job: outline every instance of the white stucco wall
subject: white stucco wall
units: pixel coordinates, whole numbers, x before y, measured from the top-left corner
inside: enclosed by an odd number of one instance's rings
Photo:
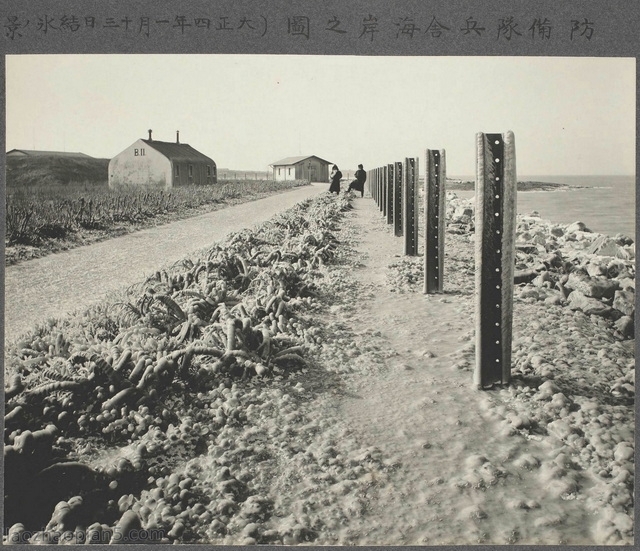
[[[274,167],[275,176],[275,180],[281,181],[288,180],[295,180],[296,176],[295,172],[296,172],[294,165],[288,165],[284,166],[278,166]]]
[[[172,184],[172,169],[171,162],[166,157],[147,145],[140,139],[110,160],[109,167],[109,187],[124,185],[146,185],[170,188]]]

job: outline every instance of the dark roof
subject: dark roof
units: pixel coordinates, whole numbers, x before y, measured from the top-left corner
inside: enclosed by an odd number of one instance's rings
[[[327,164],[331,164],[330,162],[323,159],[314,155],[308,155],[306,156],[298,156],[288,157],[276,162],[270,164],[272,166],[293,165],[310,158],[315,158]]]
[[[201,153],[186,143],[166,142],[152,140],[142,139],[142,141],[162,154],[166,157],[173,160],[181,160],[185,161],[189,160],[198,161],[204,161],[215,164],[211,158]]]
[[[6,154],[8,155],[14,153],[21,153],[27,156],[47,156],[70,157],[75,157],[92,158],[92,157],[83,153],[77,152],[70,152],[48,151],[37,150],[17,149],[13,149]]]

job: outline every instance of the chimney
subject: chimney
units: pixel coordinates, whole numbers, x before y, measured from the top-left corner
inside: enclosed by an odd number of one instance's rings
[[[150,129],[148,130],[149,136],[149,141],[152,141],[152,129]]]
[[[180,130],[176,131],[176,143],[180,143],[179,140],[179,131]]]

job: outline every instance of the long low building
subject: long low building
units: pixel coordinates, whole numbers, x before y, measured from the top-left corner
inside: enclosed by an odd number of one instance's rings
[[[284,158],[270,165],[273,168],[274,180],[299,180],[306,179],[312,182],[329,182],[329,168],[330,162],[313,155],[311,156],[297,156]]]
[[[149,138],[137,140],[123,151],[111,159],[109,166],[109,187],[116,187],[122,185],[146,185],[163,187],[167,189],[176,186],[217,184],[217,176],[216,163],[209,157],[201,153],[188,144],[179,142],[179,131],[176,135],[176,142],[167,142],[152,139],[152,130],[149,130]]]
[[[39,150],[17,149],[13,149],[6,153],[6,157],[16,157],[20,158],[29,157],[54,157],[77,158],[93,158],[90,156],[80,152],[73,152],[47,151]]]

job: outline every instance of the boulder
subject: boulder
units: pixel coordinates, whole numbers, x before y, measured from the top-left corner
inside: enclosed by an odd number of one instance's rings
[[[589,231],[577,231],[572,235],[575,235],[577,241],[581,243],[582,248],[588,248],[592,242],[594,238],[594,234]]]
[[[555,286],[558,291],[562,294],[565,299],[568,297],[571,292],[572,291],[568,289],[559,281],[558,281]]]
[[[630,259],[635,259],[635,243],[631,243],[630,245],[626,245],[624,248],[625,252],[626,250],[630,257]]]
[[[611,314],[612,310],[611,308],[596,298],[588,297],[578,290],[573,290],[568,298],[569,306],[572,310],[579,310],[588,315],[594,315],[603,317],[607,317]]]
[[[633,245],[634,243],[634,239],[626,235],[619,233],[617,233],[614,237],[613,239],[619,244],[623,246],[628,245]]]
[[[566,231],[568,233],[573,233],[577,231],[588,232],[592,231],[588,229],[585,224],[579,221],[577,221],[567,226]]]
[[[534,287],[526,286],[526,287],[522,289],[518,296],[522,299],[529,298],[533,298],[540,301],[539,290]]]
[[[547,238],[544,233],[539,231],[533,236],[532,241],[534,244],[541,245],[545,245],[547,240]]]
[[[544,299],[545,304],[556,305],[560,305],[562,304],[564,300],[563,296],[559,293],[555,293],[548,296]]]
[[[524,231],[522,232],[517,232],[516,235],[516,247],[518,247],[518,244],[522,243],[526,244],[529,243],[533,236],[529,231]]]
[[[594,240],[590,246],[585,250],[589,254],[596,254],[600,256],[615,257],[627,260],[633,258],[629,250],[623,246],[619,245],[615,240],[605,236],[600,236]]]
[[[526,254],[530,254],[538,252],[537,251],[537,247],[534,245],[529,243],[526,243],[522,244],[516,244],[515,246],[516,252],[521,252]]]
[[[600,298],[613,298],[615,292],[619,289],[619,285],[617,281],[601,277],[591,277],[573,271],[569,276],[565,286],[570,289],[579,291],[587,297]]]
[[[607,275],[607,271],[600,263],[590,262],[586,267],[587,274],[591,277],[596,277],[603,276]]]
[[[538,272],[534,270],[528,269],[522,270],[516,270],[514,274],[514,284],[527,283],[531,282],[538,276]]]
[[[472,208],[464,206],[460,206],[455,209],[452,218],[452,222],[465,223],[469,223],[473,218],[474,214]]]
[[[617,330],[621,333],[623,337],[628,338],[632,338],[634,335],[634,321],[632,317],[627,316],[623,316],[614,323]]]
[[[635,279],[628,277],[623,277],[625,278],[620,278],[618,279],[619,285],[621,290],[631,290],[635,291]]]
[[[552,253],[547,253],[542,259],[542,261],[547,267],[552,268],[561,268],[563,264],[563,260],[562,255],[559,251],[556,251]]]
[[[606,274],[609,278],[624,277],[628,272],[628,268],[626,262],[620,259],[613,259],[607,263],[606,270]]]
[[[619,290],[616,291],[614,296],[613,307],[621,312],[625,315],[633,318],[635,310],[635,293],[631,291]]]
[[[550,234],[557,237],[561,237],[565,234],[565,230],[560,226],[554,226],[550,228]]]
[[[614,451],[614,460],[620,463],[625,462],[631,460],[634,454],[634,450],[630,443],[624,442],[620,442],[616,447]]]
[[[553,280],[549,272],[547,271],[542,271],[532,282],[534,286],[538,287],[542,287],[543,286],[545,282],[553,282]]]

